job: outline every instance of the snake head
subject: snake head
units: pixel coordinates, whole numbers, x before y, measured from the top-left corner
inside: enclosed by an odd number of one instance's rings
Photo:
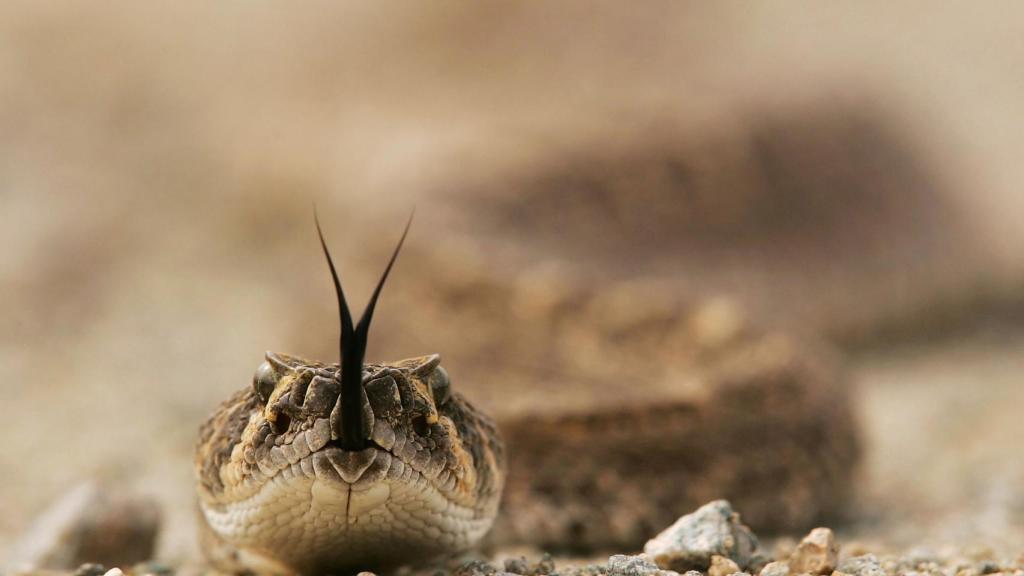
[[[252,386],[234,396],[202,429],[199,448],[200,503],[204,518],[216,535],[232,549],[268,559],[303,573],[339,573],[367,567],[385,567],[400,559],[433,557],[467,548],[489,529],[497,510],[504,474],[504,459],[501,438],[493,423],[455,390],[437,354],[378,364],[366,362],[361,371],[360,423],[364,449],[352,451],[344,447],[345,398],[339,381],[342,365],[316,362],[285,354],[269,352],[254,373]],[[395,556],[392,543],[400,535],[405,555]]]
[[[450,379],[437,354],[381,364],[364,363],[368,331],[378,297],[409,229],[408,224],[358,323],[354,323],[318,222],[317,229],[336,289],[341,323],[340,363],[327,364],[269,351],[254,373],[252,387],[235,394],[202,426],[197,451],[197,470],[201,512],[216,542],[207,548],[234,559],[228,568],[303,573],[354,573],[367,568],[379,569],[466,549],[486,533],[496,514],[505,472],[501,438],[492,422],[452,389]]]

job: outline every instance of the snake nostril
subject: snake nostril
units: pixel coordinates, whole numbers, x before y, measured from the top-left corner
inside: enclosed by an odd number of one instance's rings
[[[271,428],[275,434],[281,434],[288,430],[291,418],[286,414],[280,411],[272,421],[269,421]]]
[[[414,432],[421,437],[428,437],[430,433],[430,428],[424,415],[415,415],[411,422]]]

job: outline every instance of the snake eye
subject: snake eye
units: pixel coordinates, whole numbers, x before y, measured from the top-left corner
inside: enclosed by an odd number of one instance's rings
[[[257,369],[253,377],[253,389],[262,402],[266,403],[275,388],[278,377],[270,363],[265,361]]]
[[[446,403],[450,397],[450,379],[445,369],[438,365],[433,371],[428,379],[428,383],[432,393],[436,406],[440,406]]]

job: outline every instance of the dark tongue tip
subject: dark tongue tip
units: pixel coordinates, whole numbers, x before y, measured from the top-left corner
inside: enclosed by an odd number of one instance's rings
[[[320,242],[328,262],[338,299],[341,333],[339,345],[341,360],[341,425],[340,444],[343,450],[356,451],[364,450],[368,445],[364,430],[362,411],[362,370],[368,338],[368,333],[375,307],[381,291],[401,249],[409,230],[414,213],[410,216],[400,239],[361,317],[357,326],[353,326],[352,318],[346,302],[340,280],[326,244],[314,206],[314,217]]]

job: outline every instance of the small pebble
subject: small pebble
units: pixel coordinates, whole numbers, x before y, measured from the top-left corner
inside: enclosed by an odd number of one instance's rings
[[[515,558],[509,558],[504,560],[504,570],[511,573],[525,575],[530,573],[529,563],[525,556],[520,556]]]
[[[871,554],[866,554],[846,559],[840,563],[839,571],[852,576],[886,576],[886,572],[883,569],[877,557]]]
[[[730,576],[740,571],[739,566],[732,559],[717,555],[712,555],[711,562],[708,571],[708,576]]]
[[[777,562],[771,562],[765,565],[760,572],[758,576],[788,576],[790,571],[789,565],[785,562],[775,561]]]
[[[532,576],[551,574],[555,573],[555,563],[551,554],[545,552],[537,563],[530,568],[529,574]]]
[[[790,571],[797,574],[804,573],[820,576],[830,574],[835,570],[838,562],[839,547],[831,530],[827,528],[815,528],[802,540],[789,560]]]
[[[478,560],[473,560],[459,565],[453,572],[453,576],[493,576],[499,572],[494,566],[486,562]]]
[[[694,512],[684,516],[645,544],[643,552],[662,569],[683,572],[690,570],[708,570],[711,565],[712,556],[716,555],[731,559],[737,566],[735,572],[748,566],[758,546],[757,538],[740,520],[739,516],[726,500],[717,500],[703,506]],[[728,572],[720,576],[728,576],[733,572]]]
[[[550,553],[544,553],[538,561],[534,562],[530,561],[524,556],[512,557],[504,559],[503,564],[503,572],[523,576],[544,576],[555,572],[555,564]]]
[[[124,576],[124,575],[123,571],[119,568],[115,567],[107,571],[104,575],[105,576]]]
[[[872,554],[863,554],[861,556],[849,558],[840,563],[839,568],[840,572],[854,576],[886,576],[886,571],[882,569],[882,565],[876,557]]]
[[[659,567],[647,557],[643,555],[630,556],[626,555],[613,555],[608,560],[607,565],[607,569],[609,576],[649,576],[660,572]]]

